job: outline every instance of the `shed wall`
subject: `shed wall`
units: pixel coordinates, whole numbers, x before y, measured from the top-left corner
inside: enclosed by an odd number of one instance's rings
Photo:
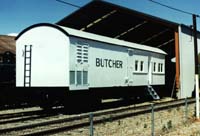
[[[178,98],[180,98],[191,97],[194,90],[195,80],[195,71],[194,54],[194,38],[193,38],[191,29],[188,28],[183,26],[179,26],[179,38],[180,62],[180,90],[178,93]]]

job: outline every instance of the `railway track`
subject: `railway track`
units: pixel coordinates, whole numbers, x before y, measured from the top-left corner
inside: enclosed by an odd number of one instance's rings
[[[19,111],[15,110],[12,111],[12,110],[2,113],[0,111],[0,122],[3,120],[9,119],[7,120],[11,119],[23,117],[25,117],[37,115],[39,116],[40,115],[52,114],[56,114],[60,112],[62,112],[62,108],[58,108],[51,110],[44,110],[40,108],[32,109],[30,107],[30,109],[26,111],[27,110],[23,110]]]
[[[84,127],[89,126],[89,119],[90,113],[82,113],[84,114],[74,115],[63,115],[55,117],[52,119],[49,118],[45,120],[41,120],[38,122],[33,123],[33,122],[16,126],[14,127],[9,127],[0,129],[0,135],[24,135],[28,136],[37,135],[37,136],[42,135],[48,135],[71,130]],[[138,106],[136,106],[135,105],[118,108],[106,110],[104,111],[98,111],[93,113],[93,124],[97,124],[101,123],[113,120],[112,121],[142,114],[146,113],[151,112],[151,107],[152,103]],[[171,101],[163,102],[161,103],[157,102],[153,102],[154,106],[154,110],[158,111],[175,107],[180,106],[185,104],[185,100],[175,100]],[[188,99],[188,104],[194,103],[196,99]]]
[[[43,111],[40,109],[36,109],[38,110],[26,111],[11,111],[13,112],[9,111],[11,112],[7,111],[10,113],[5,112],[5,113],[0,114],[0,120],[5,119],[15,118],[18,117],[32,115],[37,114],[41,114]]]

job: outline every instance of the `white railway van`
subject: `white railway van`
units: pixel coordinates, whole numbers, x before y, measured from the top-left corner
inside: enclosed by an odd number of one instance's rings
[[[42,23],[44,24],[37,24],[29,27],[20,33],[16,39],[16,87],[66,87],[68,91],[83,90],[87,90],[91,88],[121,87],[134,86],[142,86],[165,85],[165,57],[166,53],[160,49],[134,43],[124,41],[107,37],[89,33],[73,29],[52,24]]]

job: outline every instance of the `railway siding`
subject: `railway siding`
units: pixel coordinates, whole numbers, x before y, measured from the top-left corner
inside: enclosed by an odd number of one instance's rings
[[[183,100],[164,102],[158,103],[160,102],[154,102],[154,112],[152,112],[152,104],[138,105],[133,105],[112,109],[102,111],[94,112],[93,115],[93,125],[94,123],[93,129],[94,135],[104,135],[109,136],[113,135],[116,136],[120,135],[126,136],[133,135],[140,136],[147,135],[151,135],[152,131],[152,124],[154,124],[154,131],[155,135],[159,135],[167,133],[173,130],[178,126],[185,124],[190,121],[191,117],[192,119],[195,112],[194,111],[194,99],[188,99],[187,107],[185,105],[185,101]],[[61,135],[90,135],[89,126],[89,113],[84,113],[86,114],[74,115],[70,117],[62,116],[56,119],[50,118],[48,120],[38,121],[38,123],[32,124],[33,122],[24,126],[24,125],[19,128],[12,128],[12,130],[5,129],[5,130],[1,129],[1,133],[7,134],[18,135],[18,134],[23,135],[44,135],[48,134]],[[152,120],[152,115],[154,115],[154,120]],[[21,130],[19,131],[12,131],[14,130]]]

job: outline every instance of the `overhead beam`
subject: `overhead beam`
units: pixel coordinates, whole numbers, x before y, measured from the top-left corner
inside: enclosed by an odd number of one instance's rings
[[[125,35],[130,32],[138,28],[147,23],[147,21],[143,21],[142,23],[138,24],[137,25],[132,27],[125,31],[114,37],[115,38],[119,38],[124,35]]]
[[[107,18],[113,14],[117,12],[117,10],[112,10],[112,11],[101,17],[97,19],[91,23],[87,25],[87,26],[80,29],[82,31],[84,31],[89,28],[93,26],[93,25],[98,23],[102,21]]]
[[[162,31],[156,34],[155,34],[152,36],[141,42],[139,43],[142,44],[143,44],[155,38],[156,38],[161,35],[170,30],[171,29],[166,29]]]
[[[173,39],[175,38],[171,39],[166,42],[164,42],[164,43],[157,46],[159,48],[168,44],[174,41],[176,39]]]

